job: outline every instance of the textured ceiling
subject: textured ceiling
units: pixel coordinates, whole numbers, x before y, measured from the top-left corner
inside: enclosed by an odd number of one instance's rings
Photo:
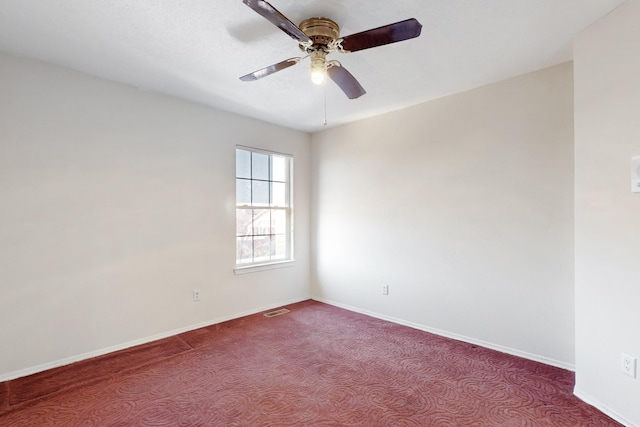
[[[320,87],[309,82],[308,61],[255,82],[241,82],[237,77],[266,66],[301,54],[296,42],[238,0],[0,0],[0,51],[42,60],[147,90],[171,95],[304,131],[323,130],[325,99],[329,127],[391,111],[563,62],[572,59],[572,41],[577,33],[621,4],[623,0],[303,0],[270,0],[271,4],[296,24],[308,17],[321,16],[331,18],[340,24],[342,36],[413,17],[423,24],[422,35],[416,39],[345,55],[334,52],[329,59],[338,59],[362,84],[368,93],[357,100],[348,100],[332,82]]]

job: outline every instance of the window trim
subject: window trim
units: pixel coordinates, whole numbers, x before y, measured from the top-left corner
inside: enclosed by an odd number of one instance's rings
[[[289,224],[288,236],[289,256],[285,259],[280,259],[272,261],[260,262],[248,264],[238,264],[237,251],[237,230],[235,240],[236,250],[235,265],[234,270],[235,274],[242,274],[273,269],[290,267],[295,265],[294,239],[295,235],[294,230],[294,157],[292,154],[241,145],[236,145],[234,152],[236,161],[237,161],[237,150],[244,150],[253,153],[286,157],[288,160],[288,174],[287,179],[289,198],[287,208],[275,208],[287,210],[289,214],[288,220]],[[237,216],[237,194],[234,212]],[[237,166],[234,180],[237,186]],[[242,205],[242,207],[247,208],[252,205]],[[260,209],[264,209],[264,207],[253,207]],[[237,218],[236,220],[236,231],[237,229]],[[266,208],[271,210],[271,207]]]
[[[243,266],[236,266],[234,269],[234,274],[238,275],[250,273],[275,269],[285,268],[294,266],[296,264],[295,260],[287,260],[283,261],[275,261],[271,263],[259,264],[254,264]]]

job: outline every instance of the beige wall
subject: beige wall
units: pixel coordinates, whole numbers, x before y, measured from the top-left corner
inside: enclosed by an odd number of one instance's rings
[[[574,367],[573,256],[573,116],[572,65],[568,63],[481,88],[312,135],[312,203],[314,262],[312,273],[313,296],[324,301],[567,368]],[[389,284],[389,296],[381,295],[381,284]]]
[[[640,379],[627,376],[621,373],[621,353],[640,359],[640,211],[640,194],[631,192],[630,160],[632,156],[640,155],[640,17],[640,1],[631,0],[581,34],[575,44],[575,141],[576,173],[575,185],[576,257],[576,394],[628,425],[640,426]]]
[[[5,379],[187,329],[309,297],[309,135],[132,88],[41,63],[0,54],[0,325],[0,380]],[[266,148],[295,155],[296,266],[237,276],[233,274],[235,250],[235,144]],[[192,289],[201,289],[201,302],[192,302]]]

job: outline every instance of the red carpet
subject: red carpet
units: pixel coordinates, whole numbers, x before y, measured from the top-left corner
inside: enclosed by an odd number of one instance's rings
[[[401,426],[619,426],[614,421],[572,395],[573,374],[567,371],[401,326],[311,301],[288,306],[290,313],[271,318],[255,315],[190,332],[146,345],[0,384],[0,426]]]

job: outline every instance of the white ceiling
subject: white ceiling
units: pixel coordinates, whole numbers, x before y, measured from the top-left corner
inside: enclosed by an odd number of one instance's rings
[[[328,125],[333,126],[391,111],[563,62],[572,59],[572,41],[577,33],[625,1],[622,0],[275,0],[269,2],[296,24],[307,17],[320,16],[331,18],[340,24],[342,36],[414,17],[424,24],[420,38],[345,55],[334,52],[329,59],[338,59],[360,82],[368,93],[357,100],[350,100],[330,81],[326,87],[316,87],[309,81],[308,61],[255,82],[240,82],[239,76],[301,54],[296,42],[238,0],[0,0],[0,51],[43,60],[150,91],[164,93],[304,131],[323,130],[325,91]]]

